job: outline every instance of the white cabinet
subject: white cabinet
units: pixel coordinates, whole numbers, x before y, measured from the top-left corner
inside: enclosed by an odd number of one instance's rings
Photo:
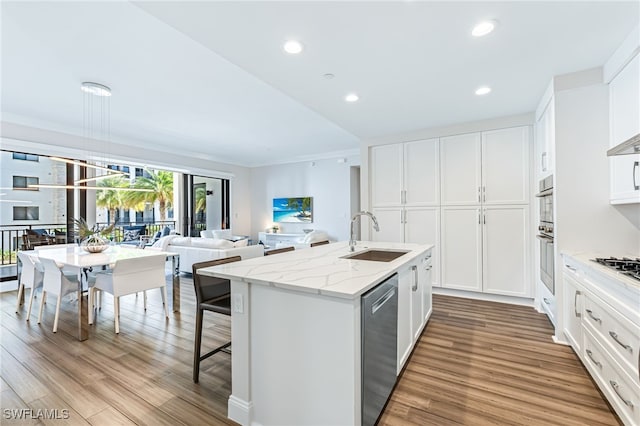
[[[564,334],[576,353],[580,354],[583,346],[582,315],[585,295],[581,285],[577,281],[576,269],[570,266],[564,266],[563,273],[564,303],[564,307],[563,311],[564,317]]]
[[[479,203],[481,199],[481,133],[472,133],[441,138],[440,148],[441,182],[441,205],[471,205]]]
[[[432,280],[431,276],[433,272],[433,262],[432,264],[433,257],[431,252],[428,252],[423,259],[420,271],[420,282],[423,286],[422,299],[423,299],[422,306],[422,312],[424,320],[423,328],[430,316],[432,311]]]
[[[640,55],[636,54],[635,58],[611,81],[609,86],[610,98],[610,147],[615,146],[640,133]],[[610,198],[612,204],[632,203],[640,203],[640,154],[630,154],[610,157],[610,176],[611,194]]]
[[[421,332],[424,319],[422,310],[423,302],[423,286],[420,280],[424,274],[420,274],[421,264],[415,264],[410,268],[413,275],[413,279],[411,289],[411,327],[412,341],[416,342]]]
[[[440,209],[439,139],[435,138],[392,145],[375,146],[371,148],[371,210],[378,220],[380,231],[374,231],[370,225],[370,237],[372,241],[423,243],[430,243],[435,245],[433,264],[434,264],[433,285],[438,285],[439,281],[438,269],[439,231]]]
[[[481,249],[482,245],[481,218],[481,209],[477,207],[461,207],[442,207],[442,231],[441,235],[442,275],[442,287],[478,292],[482,291],[482,272]]]
[[[442,174],[441,183],[442,205],[509,204],[521,204],[528,203],[529,185],[529,127],[517,127],[441,138],[441,166]]]
[[[531,293],[530,282],[528,275],[529,240],[528,235],[528,206],[490,206],[485,208],[473,207],[442,207],[442,286],[454,289],[522,297],[529,297]]]
[[[555,133],[555,109],[553,95],[549,98],[545,99],[546,103],[543,107],[542,112],[536,122],[535,129],[535,168],[536,176],[538,180],[553,173],[554,169]]]
[[[483,263],[482,274],[483,292],[510,296],[529,297],[532,293],[528,270],[529,246],[529,206],[486,206],[482,212],[482,234],[483,245],[482,255]]]
[[[415,206],[435,206],[439,204],[439,193],[438,138],[391,145],[376,146],[371,148],[371,207],[386,207],[410,205]]]
[[[404,364],[410,355],[413,344],[412,333],[412,317],[411,313],[412,303],[412,290],[414,279],[414,273],[410,265],[400,270],[398,274],[398,296],[397,351],[397,374],[399,374]]]

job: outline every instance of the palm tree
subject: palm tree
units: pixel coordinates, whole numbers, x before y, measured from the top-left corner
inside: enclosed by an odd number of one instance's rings
[[[133,185],[134,188],[151,190],[151,192],[143,192],[129,191],[123,195],[125,205],[140,211],[144,210],[145,203],[155,204],[157,201],[159,205],[160,221],[166,220],[166,210],[172,206],[173,198],[173,172],[161,171],[147,170],[149,177],[138,177]]]
[[[124,191],[120,191],[112,189],[102,189],[96,191],[96,207],[105,208],[109,211],[109,217],[108,221],[115,221],[117,209],[122,208],[125,204],[123,195]],[[129,186],[127,181],[126,181],[120,176],[115,176],[100,180],[96,183],[98,187],[118,188],[119,187],[125,188]]]

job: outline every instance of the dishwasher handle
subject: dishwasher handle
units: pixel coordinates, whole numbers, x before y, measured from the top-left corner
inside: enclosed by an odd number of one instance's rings
[[[371,312],[373,316],[386,302],[392,298],[395,294],[396,288],[392,288],[389,290],[382,296],[376,301],[372,304]]]

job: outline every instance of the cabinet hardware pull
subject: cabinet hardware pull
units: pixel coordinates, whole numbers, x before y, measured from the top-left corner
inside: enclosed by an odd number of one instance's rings
[[[610,383],[613,389],[617,395],[622,401],[624,404],[631,408],[635,407],[634,406],[634,405],[630,400],[626,400],[620,393],[617,382],[613,381],[614,380],[609,380]]]
[[[613,331],[609,331],[609,335],[622,347],[627,350],[628,350],[632,353],[633,353],[633,349],[631,346],[620,341],[617,334]]]
[[[486,214],[483,214],[483,224],[487,225],[486,224]]]
[[[481,224],[481,214],[479,209],[478,212],[478,224]]]
[[[636,184],[636,169],[640,166],[640,162],[639,161],[635,161],[633,165],[632,174],[633,178],[633,182],[634,190],[640,190],[640,185]]]
[[[412,265],[412,267],[411,267],[414,272],[414,284],[412,287],[412,291],[417,291],[418,287],[418,269],[417,265]]]
[[[590,309],[586,309],[587,314],[591,317],[591,319],[597,322],[603,323],[602,322],[601,318],[595,317]]]
[[[576,272],[576,268],[573,267],[569,265],[565,264],[565,267],[574,272]]]
[[[546,152],[543,152],[541,156],[541,167],[542,171],[547,171],[546,164],[545,166],[545,161],[547,154]]]
[[[401,202],[402,204],[406,204],[406,198],[407,200],[406,194],[407,196],[407,192],[406,190],[402,190],[401,193]]]
[[[587,349],[586,351],[587,355],[592,362],[598,367],[601,369],[602,369],[602,364],[598,361],[597,361],[593,358],[593,354],[591,350]]]
[[[486,202],[486,186],[483,186],[482,188],[483,198],[483,202]]]
[[[478,202],[481,202],[481,188],[479,185],[478,190]]]
[[[576,317],[581,317],[581,313],[577,311],[577,299],[581,292],[577,290],[575,291],[574,300],[574,313]]]
[[[550,303],[549,299],[545,298],[543,298],[544,303],[548,305],[550,305]]]

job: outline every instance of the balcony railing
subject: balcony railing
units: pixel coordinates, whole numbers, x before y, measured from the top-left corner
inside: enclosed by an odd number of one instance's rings
[[[41,243],[49,244],[64,243],[78,241],[73,232],[68,237],[67,230],[67,223],[63,224],[42,224],[20,225],[0,225],[0,281],[12,280],[17,278],[18,273],[17,268],[17,251],[31,248],[33,247],[25,247],[23,235],[27,234],[28,231],[37,231],[45,236]],[[114,243],[118,243],[122,242],[124,234],[124,227],[129,226],[138,226],[145,225],[145,234],[153,236],[168,226],[171,230],[175,230],[175,221],[157,221],[155,222],[118,222],[110,238]],[[105,227],[109,224],[103,223],[97,223],[98,227]]]

